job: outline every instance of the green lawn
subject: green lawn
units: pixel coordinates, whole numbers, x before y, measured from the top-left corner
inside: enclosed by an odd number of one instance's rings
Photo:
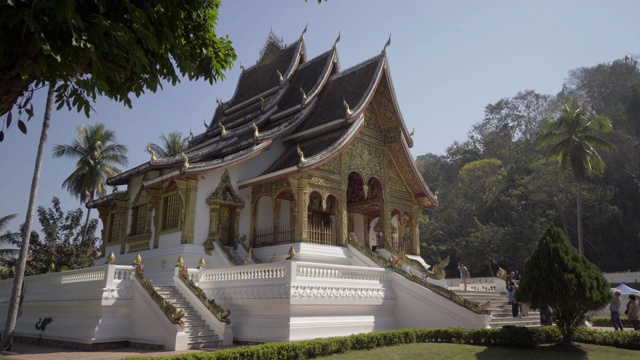
[[[548,360],[591,360],[595,359],[636,360],[640,358],[640,351],[621,349],[610,347],[585,344],[577,344],[573,347],[543,346],[532,349],[521,349],[501,347],[491,347],[459,344],[437,343],[417,343],[413,344],[380,348],[368,351],[360,351],[320,358],[319,359],[343,360],[364,359],[407,360],[417,359],[434,360],[448,360],[452,359],[459,360],[494,360],[498,359],[517,360],[541,359]]]

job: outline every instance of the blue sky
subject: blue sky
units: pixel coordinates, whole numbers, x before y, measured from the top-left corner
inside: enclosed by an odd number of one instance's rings
[[[338,49],[341,68],[346,69],[380,53],[390,34],[392,41],[387,53],[394,86],[403,117],[409,129],[415,128],[413,156],[429,153],[443,154],[455,140],[464,140],[471,126],[482,119],[485,105],[528,89],[547,94],[557,94],[570,69],[594,65],[640,53],[638,46],[640,0],[596,1],[583,0],[541,1],[489,0],[449,1],[330,0],[319,5],[316,0],[251,0],[223,0],[217,30],[219,34],[228,34],[238,54],[238,60],[225,81],[213,85],[185,80],[177,86],[166,86],[160,92],[147,94],[133,100],[133,110],[105,99],[98,100],[89,119],[80,114],[63,110],[54,113],[45,153],[37,204],[49,207],[53,196],[60,197],[65,212],[81,205],[61,188],[62,181],[73,171],[74,162],[68,159],[56,159],[51,156],[53,145],[72,143],[77,125],[101,122],[116,133],[117,141],[129,147],[129,168],[149,160],[149,154],[144,151],[147,141],[157,142],[160,134],[175,130],[197,134],[204,130],[203,122],[210,120],[216,107],[216,99],[229,100],[233,94],[241,65],[254,65],[271,29],[288,44],[298,39],[304,28],[309,26],[305,38],[308,57],[314,57],[329,49],[341,33]],[[19,217],[9,225],[8,230],[16,231],[25,218],[46,93],[44,88],[35,98],[35,117],[28,123],[28,135],[22,135],[15,126],[8,130],[4,142],[0,143],[0,216],[16,213]],[[41,229],[36,219],[34,229]]]

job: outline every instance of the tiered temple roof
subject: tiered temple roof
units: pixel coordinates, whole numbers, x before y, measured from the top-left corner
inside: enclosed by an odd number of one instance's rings
[[[385,47],[381,54],[343,71],[339,70],[336,46],[338,38],[332,49],[310,60],[305,59],[304,31],[298,41],[286,46],[271,33],[256,65],[242,70],[234,96],[227,102],[218,101],[218,106],[205,132],[192,138],[188,148],[184,153],[165,158],[154,158],[148,162],[108,179],[108,185],[127,184],[132,177],[157,169],[164,169],[162,176],[145,180],[144,184],[148,185],[186,174],[195,174],[232,166],[256,156],[268,149],[274,141],[283,142],[284,152],[258,177],[241,181],[240,187],[249,186],[320,166],[334,157],[353,140],[364,124],[364,111],[372,101],[376,101],[384,130],[393,133],[388,144],[397,156],[395,160],[411,164],[409,173],[405,173],[406,182],[420,203],[426,207],[436,206],[437,201],[424,182],[408,150],[413,144],[400,113],[388,70]]]

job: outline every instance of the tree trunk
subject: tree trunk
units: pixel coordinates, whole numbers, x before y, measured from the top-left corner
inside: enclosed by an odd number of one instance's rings
[[[90,220],[90,214],[91,208],[87,208],[87,213],[85,222],[83,230],[83,234],[81,240],[81,244],[84,244],[86,239],[88,229],[88,225]],[[92,198],[88,200],[91,201],[92,199]]]
[[[584,256],[583,240],[582,223],[582,204],[581,183],[577,181],[577,187],[576,191],[577,197],[576,196],[577,216],[577,222],[578,244],[578,248],[580,256]]]
[[[7,351],[11,349],[13,333],[16,326],[22,292],[22,286],[29,247],[30,237],[33,225],[33,221],[36,204],[36,200],[39,184],[44,150],[49,128],[50,121],[54,99],[55,82],[51,82],[49,87],[41,135],[36,157],[34,172],[32,180],[29,202],[25,221],[22,232],[22,240],[11,297],[4,330],[0,347],[3,351]]]

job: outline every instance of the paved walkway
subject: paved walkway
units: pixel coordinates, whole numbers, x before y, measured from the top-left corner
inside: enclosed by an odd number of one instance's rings
[[[83,351],[64,348],[60,348],[13,342],[12,346],[12,350],[8,352],[0,352],[0,356],[8,359],[17,360],[40,360],[44,359],[51,360],[118,360],[137,356],[160,357],[195,352],[203,352],[204,350],[163,351],[144,350],[140,349],[126,348],[97,351]]]

